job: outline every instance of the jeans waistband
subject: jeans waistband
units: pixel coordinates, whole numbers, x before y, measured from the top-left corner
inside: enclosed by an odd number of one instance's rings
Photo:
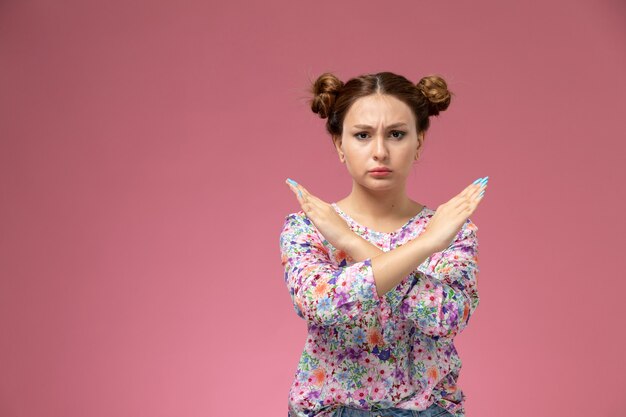
[[[376,410],[365,410],[342,406],[338,409],[334,415],[334,417],[435,417],[439,416],[444,417],[449,414],[448,411],[433,403],[431,406],[424,410],[419,411],[417,410],[409,410],[397,408],[391,408]]]

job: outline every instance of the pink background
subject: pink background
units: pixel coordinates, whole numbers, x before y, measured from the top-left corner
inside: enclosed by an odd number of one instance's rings
[[[467,396],[467,417],[513,416],[626,416],[626,356],[624,298],[624,180],[626,81],[626,5],[616,0],[516,2],[486,1],[455,2],[269,1],[258,2],[156,1],[6,1],[0,3],[0,417],[286,416],[288,392],[305,339],[306,323],[295,315],[283,278],[278,239],[284,216],[300,208],[284,180],[290,176],[329,203],[348,194],[352,180],[335,155],[323,123],[306,105],[308,80],[330,70],[344,80],[362,73],[390,70],[416,81],[427,73],[442,74],[456,95],[448,111],[433,119],[426,146],[409,184],[411,197],[434,209],[479,176],[491,176],[485,198],[472,218],[479,227],[481,305],[456,343],[463,362],[460,384]]]

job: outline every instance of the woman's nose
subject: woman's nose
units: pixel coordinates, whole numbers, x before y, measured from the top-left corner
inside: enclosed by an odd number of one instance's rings
[[[377,136],[373,143],[374,146],[373,155],[377,160],[383,160],[387,158],[388,154],[388,152],[386,144],[384,138]]]

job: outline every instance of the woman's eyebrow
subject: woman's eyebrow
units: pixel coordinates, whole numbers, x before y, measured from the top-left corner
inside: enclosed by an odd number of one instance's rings
[[[388,126],[387,129],[404,126],[408,126],[407,124],[403,122],[398,122],[400,123],[395,123]],[[367,129],[372,129],[372,126],[367,125],[363,124],[359,124],[352,126],[356,128]]]

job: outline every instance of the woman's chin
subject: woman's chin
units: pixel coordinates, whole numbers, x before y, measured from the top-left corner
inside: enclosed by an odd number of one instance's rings
[[[387,191],[395,189],[399,186],[396,181],[384,180],[370,180],[366,182],[365,187],[373,191]]]

